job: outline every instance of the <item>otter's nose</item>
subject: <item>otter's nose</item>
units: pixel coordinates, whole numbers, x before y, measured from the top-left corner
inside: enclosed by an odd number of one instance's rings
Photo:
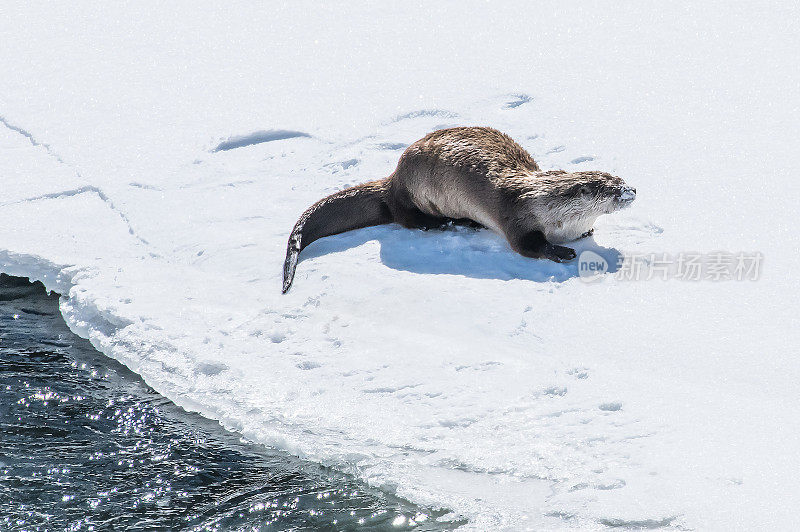
[[[619,194],[619,199],[623,201],[632,201],[636,196],[636,189],[632,187],[622,187]]]

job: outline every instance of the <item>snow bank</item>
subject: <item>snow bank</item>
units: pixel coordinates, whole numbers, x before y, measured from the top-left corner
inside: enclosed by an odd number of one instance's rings
[[[63,294],[62,311],[71,328],[138,373],[160,393],[256,440],[335,467],[416,502],[449,508],[479,529],[597,527],[786,528],[796,521],[800,435],[795,288],[792,253],[797,243],[791,198],[797,195],[798,80],[793,55],[797,42],[788,25],[797,8],[787,5],[756,13],[729,6],[630,6],[622,13],[599,8],[505,4],[462,7],[290,6],[259,13],[249,4],[212,11],[175,5],[160,11],[92,5],[14,9],[4,20],[3,76],[0,80],[0,271],[41,279]],[[518,139],[544,168],[603,169],[621,176],[640,191],[633,209],[600,219],[594,237],[575,245],[611,258],[624,254],[759,251],[765,256],[762,276],[751,282],[620,281],[611,275],[592,285],[578,279],[577,265],[524,260],[487,231],[418,232],[385,225],[317,241],[303,253],[292,292],[279,294],[285,240],[296,218],[312,201],[343,187],[390,174],[403,148],[432,129],[461,124],[491,124]]]

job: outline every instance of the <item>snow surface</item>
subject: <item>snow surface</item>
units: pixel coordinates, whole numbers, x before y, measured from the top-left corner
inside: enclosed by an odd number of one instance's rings
[[[412,5],[407,3],[327,6],[304,2],[259,9],[251,5],[4,5],[0,23],[0,271],[37,278],[63,294],[61,309],[71,328],[138,373],[160,393],[256,440],[329,465],[421,504],[447,507],[477,529],[663,527],[727,530],[796,528],[800,493],[800,431],[796,199],[800,193],[798,11],[796,3],[578,5],[517,3]],[[591,285],[577,279],[577,265],[524,260],[488,231],[419,232],[386,225],[320,240],[302,253],[293,289],[281,296],[281,269],[288,232],[305,207],[334,190],[390,174],[404,147],[431,130],[452,125],[490,125],[512,134],[545,167],[613,171],[639,190],[633,208],[599,219],[594,237],[576,244],[609,258],[627,252],[758,251],[764,254],[763,275],[755,282],[618,281],[611,276]]]

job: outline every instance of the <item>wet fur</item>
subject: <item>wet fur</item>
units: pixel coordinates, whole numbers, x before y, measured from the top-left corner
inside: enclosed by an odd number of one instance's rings
[[[393,173],[387,178],[362,184],[336,193],[317,202],[303,213],[290,235],[284,267],[283,293],[291,286],[299,254],[307,245],[320,238],[358,228],[395,222],[408,228],[430,229],[455,221],[480,224],[504,236],[515,251],[527,257],[548,259],[560,262],[574,258],[575,251],[557,244],[580,238],[590,231],[598,216],[618,209],[631,201],[620,201],[620,190],[633,191],[621,179],[602,172],[541,171],[529,153],[508,136],[492,128],[478,127],[459,127],[433,132],[407,148]]]

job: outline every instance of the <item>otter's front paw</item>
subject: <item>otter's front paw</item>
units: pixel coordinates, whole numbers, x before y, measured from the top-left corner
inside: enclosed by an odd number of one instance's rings
[[[556,245],[552,245],[547,248],[546,256],[547,258],[556,262],[565,262],[573,259],[576,257],[576,253],[573,249],[566,247]]]
[[[580,238],[585,238],[593,235],[594,232],[594,228],[591,228],[591,229],[581,235]]]

